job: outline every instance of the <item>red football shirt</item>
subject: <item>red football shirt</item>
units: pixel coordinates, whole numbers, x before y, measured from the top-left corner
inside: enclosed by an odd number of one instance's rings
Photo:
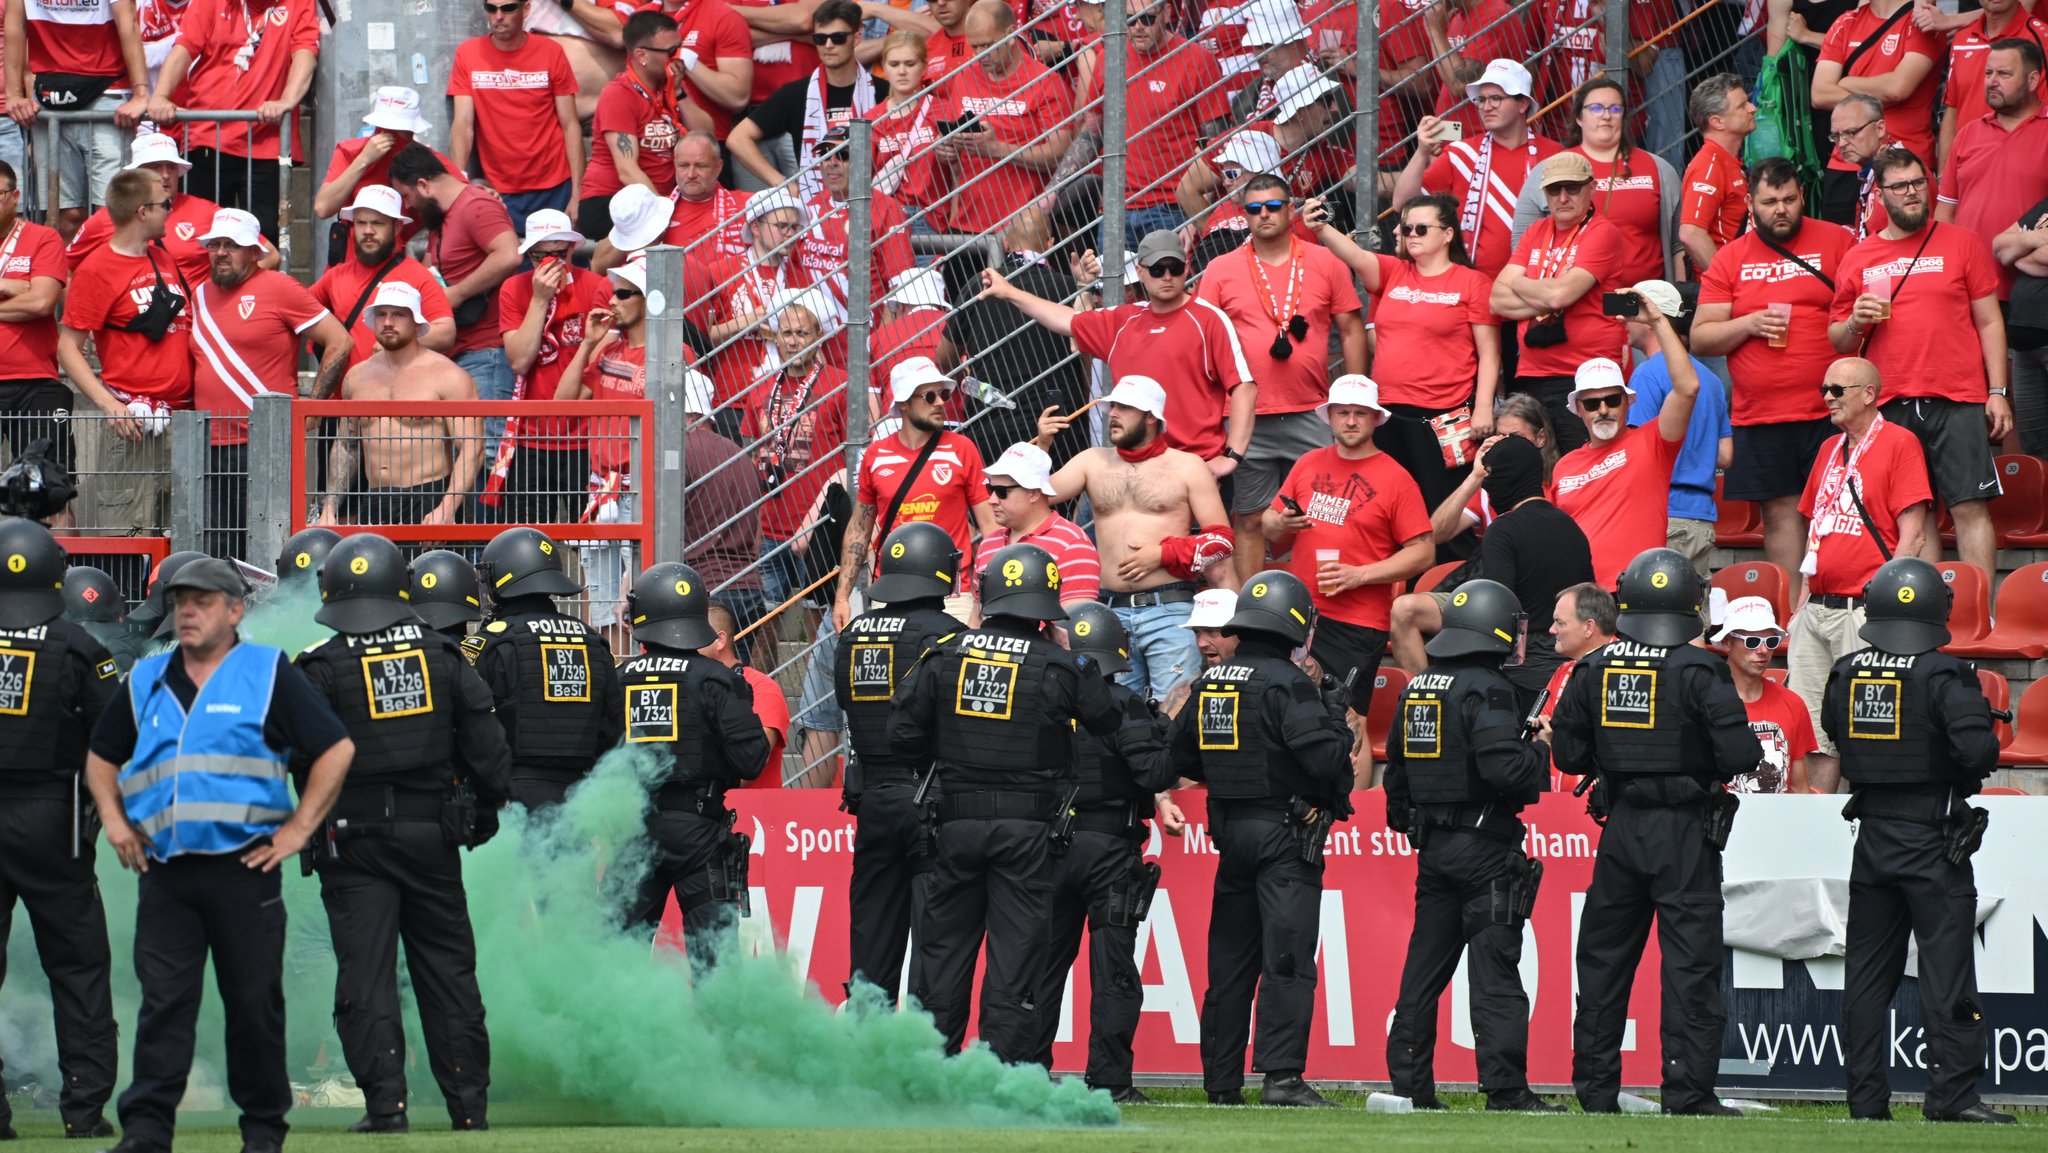
[[[1876,324],[1862,353],[1880,369],[1886,400],[1904,397],[1941,397],[1965,403],[1985,404],[1988,386],[1971,310],[1973,300],[1995,295],[1999,286],[1998,266],[1986,240],[1966,228],[1930,221],[1931,238],[1924,231],[1896,240],[1873,236],[1849,249],[1837,275],[1831,320],[1847,321],[1859,294],[1881,287],[1872,281],[1890,277],[1894,303],[1891,318]]]
[[[753,57],[752,34],[744,19],[724,0],[688,0],[682,8],[669,14],[676,20],[682,47],[696,52],[702,61],[715,67],[718,60]],[[706,111],[713,123],[713,132],[722,142],[737,122],[738,114],[709,98],[693,79],[686,76],[682,83],[687,97]],[[753,98],[756,102],[774,89],[760,89],[762,69],[756,66]],[[586,180],[583,196],[591,196]]]
[[[1823,444],[1801,497],[1800,512],[1811,521],[1816,540],[1814,574],[1807,579],[1809,593],[1858,596],[1886,559],[1868,536],[1843,473],[1854,475],[1854,487],[1889,550],[1899,542],[1898,516],[1917,504],[1932,502],[1923,447],[1913,432],[1883,421],[1866,432],[1869,442],[1852,470],[1839,433]],[[1831,495],[1821,508],[1823,491]]]
[[[1065,81],[1029,56],[1022,56],[1014,71],[1001,82],[991,81],[978,63],[955,72],[947,82],[947,92],[960,118],[972,114],[1001,142],[1016,145],[1036,144],[1070,117],[1073,107],[1072,95]],[[945,206],[951,232],[999,232],[1014,214],[1044,192],[1048,174],[1028,171],[987,157],[960,152],[954,166],[953,187],[973,186]]]
[[[1421,13],[1431,6],[1430,0],[1378,0],[1377,26],[1380,33],[1380,59],[1384,67],[1417,63],[1424,65],[1394,90],[1382,92],[1379,107],[1378,149],[1390,162],[1399,163],[1402,141],[1414,131],[1419,117],[1430,109],[1440,87],[1434,69],[1427,66],[1432,57]],[[1357,52],[1357,5],[1355,0],[1310,0],[1302,6],[1302,16],[1310,31],[1309,48],[1312,60],[1323,45],[1334,42],[1346,55]],[[1333,72],[1328,78],[1343,85],[1355,106],[1358,88],[1354,79]]]
[[[1591,442],[1565,455],[1555,465],[1549,499],[1583,528],[1591,546],[1596,582],[1611,589],[1619,573],[1641,552],[1667,543],[1667,512],[1671,475],[1684,441],[1665,441],[1655,420],[1628,430],[1608,442]]]
[[[1310,588],[1318,612],[1331,619],[1366,628],[1387,630],[1394,584],[1365,585],[1329,597],[1321,593],[1317,580],[1318,550],[1337,549],[1343,566],[1362,566],[1391,558],[1406,541],[1431,534],[1429,511],[1413,478],[1389,455],[1378,451],[1360,460],[1343,459],[1335,445],[1313,450],[1295,462],[1280,491],[1302,507],[1311,525],[1294,536],[1288,568]],[[1271,508],[1284,512],[1286,508],[1276,496]]]
[[[194,284],[210,275],[211,257],[197,238],[209,231],[218,206],[212,202],[189,194],[173,192],[173,205],[166,218],[166,232],[159,242],[189,283]],[[92,253],[103,247],[115,230],[106,208],[102,207],[94,212],[74,235],[66,251],[70,268],[74,270]]]
[[[949,99],[928,94],[919,96],[892,116],[886,102],[876,104],[866,115],[873,123],[875,189],[894,196],[900,204],[921,210],[933,207],[945,191],[945,177],[931,147],[939,138],[938,121],[959,118]]]
[[[1979,235],[1988,243],[2020,217],[2048,191],[2048,110],[2037,110],[2036,114],[2008,133],[1992,112],[1961,125],[1953,141],[1949,165],[1941,174],[1939,200],[1954,207],[1954,223]],[[1998,267],[2000,299],[2009,298],[2015,270],[2002,264]]]
[[[1200,44],[1168,33],[1156,52],[1147,56],[1130,47],[1127,60],[1126,120],[1129,138],[1125,177],[1130,207],[1141,208],[1172,204],[1180,177],[1200,149],[1202,124],[1228,117],[1229,108],[1217,59]],[[1085,94],[1076,107],[1084,107],[1098,95],[1106,73],[1099,73],[1095,79],[1096,93]]]
[[[351,255],[350,259],[330,267],[311,288],[313,298],[346,323],[360,298],[364,302],[350,329],[353,349],[349,364],[351,368],[368,358],[377,348],[375,336],[368,320],[369,300],[375,293],[364,294],[375,269]],[[381,282],[408,284],[419,291],[422,298],[422,310],[430,323],[452,318],[453,313],[442,287],[426,267],[409,257],[403,257]]]
[[[1159,381],[1166,394],[1164,438],[1169,445],[1208,460],[1220,455],[1225,445],[1229,394],[1236,386],[1254,379],[1230,318],[1212,303],[1193,298],[1168,313],[1156,313],[1148,303],[1129,304],[1075,315],[1071,336],[1079,351],[1107,363],[1112,381],[1128,375],[1144,375]]]
[[[1829,365],[1839,358],[1826,334],[1835,293],[1820,278],[1770,249],[1754,230],[1725,246],[1701,277],[1699,304],[1728,303],[1732,318],[1741,318],[1776,303],[1793,306],[1785,348],[1772,348],[1766,340],[1754,337],[1744,340],[1727,358],[1733,383],[1730,423],[1741,427],[1825,418],[1828,412],[1817,389]],[[1838,268],[1855,241],[1846,228],[1807,217],[1784,248],[1839,284]]]
[[[54,5],[41,0],[30,0],[25,5],[28,68],[31,73],[59,73],[83,76],[117,78],[108,92],[129,92],[128,76],[115,24],[111,0],[62,0]]]
[[[751,391],[742,418],[740,443],[743,449],[762,441],[752,452],[765,487],[772,477],[777,486],[761,509],[761,530],[764,536],[786,541],[796,535],[819,492],[841,469],[841,454],[846,432],[846,374],[817,356],[808,377],[795,377],[779,371]]]
[[[515,397],[522,400],[553,401],[564,370],[584,337],[586,317],[593,307],[609,306],[613,297],[611,279],[571,265],[571,281],[555,294],[546,312],[538,356],[532,369],[522,378],[516,378]],[[579,448],[589,434],[583,419],[551,416],[523,416],[520,421],[519,444],[539,449],[560,451]],[[500,287],[495,324],[500,338],[520,328],[534,299],[532,271],[515,274]]]
[[[447,211],[442,227],[428,237],[429,264],[438,270],[444,284],[457,285],[483,265],[491,244],[498,236],[516,232],[502,200],[474,186],[464,187]],[[500,343],[495,300],[503,283],[486,288],[484,295],[491,300],[478,320],[458,329],[456,341],[447,354],[451,358],[475,349],[491,347]]]
[[[1762,682],[1760,696],[1755,702],[1744,702],[1751,729],[1763,747],[1765,759],[1778,773],[1779,783],[1771,792],[1786,793],[1790,787],[1790,769],[1793,762],[1818,750],[1810,712],[1801,698],[1786,687],[1767,679]],[[1741,793],[1764,792],[1758,773],[1740,773],[1728,783],[1730,791]]]
[[[1438,412],[1469,403],[1474,399],[1478,365],[1473,325],[1500,325],[1490,308],[1491,280],[1471,267],[1456,265],[1436,277],[1422,276],[1412,261],[1378,254],[1382,290],[1371,309],[1378,346],[1373,367],[1382,403],[1412,405]]]
[[[1513,250],[1513,221],[1516,201],[1525,182],[1541,161],[1561,150],[1556,142],[1533,134],[1521,147],[1483,146],[1483,137],[1469,136],[1448,146],[1424,171],[1422,184],[1425,192],[1446,194],[1461,205],[1461,217],[1467,208],[1476,210],[1478,229],[1464,228],[1465,244],[1477,270],[1494,278],[1510,261]],[[1485,179],[1480,193],[1475,198],[1470,191],[1483,170]]]
[[[1865,53],[1844,75],[1865,78],[1882,76],[1895,70],[1908,54],[1919,54],[1934,64],[1921,84],[1902,101],[1888,104],[1885,113],[1886,131],[1931,165],[1934,154],[1933,107],[1943,84],[1939,65],[1947,48],[1939,35],[1918,29],[1910,14],[1893,24],[1878,45]],[[1836,18],[1828,30],[1819,59],[1840,64],[1886,21],[1868,5],[1861,5]],[[1830,150],[1827,167],[1840,171],[1855,171],[1855,167]]]
[[[1240,249],[1211,261],[1204,270],[1200,291],[1201,299],[1217,304],[1231,320],[1242,351],[1258,385],[1257,410],[1260,414],[1306,412],[1325,402],[1329,393],[1329,346],[1335,315],[1363,310],[1348,267],[1327,249],[1291,238],[1291,257],[1276,265],[1255,258],[1250,240]],[[1307,338],[1294,343],[1294,355],[1278,361],[1269,352],[1284,322],[1298,314],[1308,322]]]
[[[720,187],[710,197],[700,201],[679,197],[675,200],[671,222],[659,242],[693,249],[691,256],[701,261],[717,256],[740,256],[748,251],[750,242],[746,234],[744,212],[748,195]],[[706,237],[712,237],[708,245],[697,247]]]
[[[645,344],[633,348],[622,341],[615,342],[606,352],[585,364],[582,382],[591,392],[592,401],[636,401],[645,399]],[[631,436],[630,417],[594,417],[585,421],[592,472],[601,478],[614,471],[630,477],[636,446]],[[685,350],[684,361],[687,367],[695,359]]]
[[[281,98],[294,53],[319,51],[319,29],[314,0],[193,0],[182,17],[178,42],[193,58],[179,102],[192,108],[253,110],[265,102]],[[187,126],[186,151],[209,146],[231,156],[276,160],[279,150],[279,126],[254,123],[225,125],[198,119]],[[293,110],[293,158],[303,157],[303,123]],[[246,67],[240,61],[240,55],[251,42],[256,46]]]
[[[1601,294],[1632,284],[1622,273],[1623,240],[1619,228],[1595,214],[1559,236],[1550,218],[1546,217],[1528,228],[1510,263],[1521,266],[1530,278],[1554,279],[1574,267],[1592,272],[1597,283],[1562,313],[1566,336],[1564,343],[1548,347],[1532,347],[1523,339],[1517,371],[1520,376],[1573,376],[1581,362],[1601,356],[1621,362],[1627,357],[1625,325],[1601,313]],[[1521,322],[1524,333],[1529,322]]]
[[[773,268],[755,262],[750,252],[743,256],[715,258],[706,265],[705,283],[714,287],[704,299],[691,302],[692,317],[707,333],[712,325],[728,323],[743,316],[764,314],[780,293],[810,286],[810,276],[793,254]],[[744,402],[752,387],[772,374],[779,362],[772,331],[764,325],[731,340],[712,354],[708,371],[714,382],[716,403],[722,406],[734,401]]]
[[[976,55],[963,36],[955,37],[942,28],[926,39],[927,64],[925,76],[927,90],[939,90],[948,77],[966,65]]]
[[[121,330],[148,306],[159,280],[169,292],[183,297],[187,294],[172,261],[160,250],[151,257],[127,257],[107,245],[75,268],[65,300],[63,323],[70,328],[91,333],[100,358],[102,382],[122,401],[145,398],[175,409],[191,408],[193,379],[191,350],[192,315],[189,304],[175,317],[162,340],[151,341],[144,334]]]
[[[673,153],[680,136],[679,120],[673,104],[664,91],[648,92],[627,68],[602,89],[593,117],[590,156],[581,182],[580,193],[585,199],[610,196],[625,186],[615,162],[607,133],[623,133],[633,138],[637,146],[635,162],[660,195],[672,195],[675,185]],[[698,0],[702,3],[717,3],[721,0]]]
[[[1726,246],[1742,233],[1748,211],[1746,200],[1748,189],[1745,173],[1738,158],[1714,141],[1706,140],[1689,163],[1682,177],[1681,224],[1690,224],[1707,232],[1717,245]]]
[[[1996,39],[2029,38],[2048,55],[2048,23],[2017,9],[2002,32],[1994,36],[1986,34],[1984,14],[1955,33],[1948,49],[1948,61],[1942,101],[1958,119],[1958,125],[1966,125],[1991,111],[1984,98],[1984,69],[1990,46]],[[2036,91],[2037,98],[2048,104],[2048,75],[2043,75]],[[1932,163],[1932,157],[1922,157]]]
[[[906,473],[921,451],[905,445],[899,433],[873,441],[865,458],[857,485],[857,503],[874,506],[878,520],[900,488],[906,493],[896,519],[877,526],[875,540],[882,540],[899,525],[915,522],[933,522],[946,531],[963,557],[971,555],[972,507],[988,502],[983,460],[973,442],[958,433],[945,432],[915,481],[906,484]]]
[[[1528,60],[1549,41],[1539,30],[1534,6],[1508,0],[1476,0],[1468,9],[1450,11],[1446,26],[1447,40],[1460,55],[1482,62],[1495,58]],[[1473,141],[1484,132],[1475,107],[1467,102],[1463,88],[1438,85],[1435,111],[1439,117],[1450,115],[1463,125],[1464,139]],[[1455,105],[1459,106],[1454,114],[1449,111]]]
[[[1617,226],[1621,235],[1621,261],[1616,271],[1619,279],[1630,284],[1647,279],[1666,279],[1661,228],[1662,219],[1660,175],[1650,154],[1636,150],[1625,165],[1588,158],[1596,178],[1592,194],[1593,212]],[[1582,147],[1573,150],[1584,155]]]
[[[331,313],[302,286],[281,272],[258,269],[237,288],[224,291],[207,279],[193,285],[194,407],[217,416],[209,422],[210,442],[216,446],[248,442],[247,416],[255,396],[266,393],[298,394],[298,360],[302,334]]]
[[[560,96],[575,96],[580,89],[563,48],[544,36],[527,35],[519,47],[509,52],[499,49],[489,35],[465,41],[456,51],[447,90],[449,97],[469,96],[474,102],[477,151],[485,176],[500,193],[519,193],[555,188],[572,177],[554,101]]]
[[[0,322],[0,380],[56,379],[58,373],[55,358],[57,339],[55,315],[32,320]],[[0,239],[0,278],[24,281],[47,276],[64,283],[71,274],[61,238],[54,229],[17,217],[19,232],[8,241]]]

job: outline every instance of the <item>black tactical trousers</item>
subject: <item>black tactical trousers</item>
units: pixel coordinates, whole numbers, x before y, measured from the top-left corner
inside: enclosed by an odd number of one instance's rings
[[[341,842],[339,859],[321,861],[318,868],[338,965],[334,1019],[350,1069],[373,1115],[390,1115],[406,1110],[405,1044],[397,976],[398,945],[402,938],[431,1068],[456,1130],[475,1128],[486,1122],[490,1056],[484,1009],[475,976],[476,954],[458,849],[445,845],[437,822],[413,820],[375,824],[372,834]]]
[[[1078,956],[1084,922],[1089,939],[1089,1052],[1085,1082],[1092,1087],[1117,1089],[1132,1085],[1133,1044],[1142,1006],[1141,976],[1135,960],[1136,925],[1110,926],[1105,921],[1111,888],[1133,884],[1133,873],[1142,866],[1140,844],[1121,834],[1077,831],[1071,848],[1056,860],[1049,932],[1049,959],[1037,994],[1039,1041],[1033,1060],[1050,1068],[1067,975]]]
[[[566,793],[574,782],[563,779],[516,775],[516,771],[510,783],[509,792],[512,800],[534,811],[560,805],[565,799]]]
[[[916,809],[912,802],[915,786],[907,782],[885,782],[868,785],[860,796],[849,888],[850,920],[849,984],[855,978],[880,986],[892,1004],[903,985],[903,969],[912,928],[922,920],[935,859],[931,853],[915,853],[919,833]],[[909,988],[919,986],[914,963]]]
[[[1578,1098],[1587,1112],[1617,1112],[1628,997],[1654,914],[1661,954],[1662,1103],[1666,1112],[1686,1112],[1712,1103],[1726,1014],[1721,985],[1724,952],[1721,854],[1706,841],[1702,806],[1647,806],[1623,799],[1616,801],[1601,838],[1583,910],[1576,959],[1579,990],[1573,1036],[1573,1076]]]
[[[85,1133],[98,1121],[113,1091],[118,1060],[117,1039],[109,986],[111,960],[105,916],[95,880],[93,842],[82,843],[80,859],[71,859],[72,806],[68,800],[0,797],[0,983],[5,979],[8,942],[17,898],[26,908],[51,995],[62,1085],[59,1106],[68,1133]],[[7,1124],[12,1113],[4,1094],[0,1094],[0,1125]]]
[[[938,859],[917,944],[917,997],[946,1039],[947,1054],[957,1053],[964,1045],[977,955],[986,939],[986,968],[982,982],[978,1035],[1007,1064],[1030,1060],[1037,1046],[1036,993],[1045,965],[1054,868],[1047,821],[1003,818],[953,818],[940,825]]]
[[[727,946],[737,942],[738,894],[732,894],[729,899],[715,899],[713,869],[720,867],[730,835],[721,815],[715,818],[690,811],[658,810],[650,817],[648,829],[655,846],[655,861],[643,880],[628,919],[651,933],[658,927],[670,894],[674,894],[683,919],[686,952],[694,971],[704,972]]]
[[[1415,921],[1401,978],[1399,996],[1388,1039],[1387,1058],[1394,1093],[1418,1099],[1437,1096],[1433,1070],[1439,1000],[1469,944],[1470,1010],[1480,1082],[1490,1101],[1504,1105],[1519,1101],[1527,1092],[1527,1047],[1529,1003],[1519,975],[1524,923],[1496,924],[1491,911],[1495,880],[1513,875],[1510,866],[1522,859],[1519,847],[1465,829],[1431,829],[1418,862]]]
[[[1222,814],[1223,804],[1210,801],[1211,837],[1218,859],[1208,941],[1209,983],[1201,1009],[1200,1042],[1205,1088],[1214,1093],[1241,1089],[1245,1079],[1244,1060],[1255,994],[1259,1020],[1251,1067],[1269,1077],[1297,1075],[1305,1071],[1317,976],[1315,963],[1324,867],[1303,862],[1295,827],[1274,819]]]
[[[1972,864],[1950,865],[1943,856],[1943,829],[1936,824],[1891,818],[1865,817],[1860,821],[1852,860],[1847,932],[1843,1034],[1848,1096],[1852,1117],[1883,1115],[1888,1111],[1889,1010],[1903,974],[1909,937],[1918,943],[1918,982],[1931,1069],[1923,1109],[1928,1116],[1949,1116],[1980,1103],[1977,1084],[1983,1073],[1985,1038],[1974,969],[1973,951],[1976,897]]]

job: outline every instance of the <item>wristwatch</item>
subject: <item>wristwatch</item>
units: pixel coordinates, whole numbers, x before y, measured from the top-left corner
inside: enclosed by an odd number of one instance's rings
[[[1241,465],[1245,463],[1245,457],[1237,451],[1226,446],[1221,455],[1230,459]]]
[[[2004,398],[2008,396],[2008,389],[2004,388],[1991,388],[1987,390],[1990,397],[1995,397]]]

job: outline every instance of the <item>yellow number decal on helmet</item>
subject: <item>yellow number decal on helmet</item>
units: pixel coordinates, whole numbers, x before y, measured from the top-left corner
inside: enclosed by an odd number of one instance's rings
[[[677,595],[689,596],[693,588],[687,580],[678,580],[675,584],[674,588]]]
[[[349,568],[351,573],[359,576],[367,573],[370,566],[367,557],[357,556],[350,561]]]
[[[1022,561],[1012,558],[1006,561],[1002,569],[1002,574],[1006,587],[1020,585],[1023,571]]]
[[[906,551],[905,546],[901,540],[890,546],[889,554],[892,559],[901,559],[904,555]]]
[[[421,588],[429,590],[435,588],[438,583],[438,575],[432,572],[423,573],[419,581]]]
[[[1453,597],[1451,602],[1453,606],[1463,606],[1469,599],[1469,594],[1464,591],[1459,591]]]
[[[1667,587],[1670,582],[1670,578],[1668,574],[1664,572],[1658,572],[1651,575],[1650,582],[1652,587],[1660,589]]]
[[[1251,596],[1255,598],[1261,598],[1267,595],[1268,587],[1266,583],[1262,582],[1251,588]]]
[[[1911,604],[1915,598],[1915,591],[1913,587],[1909,586],[1901,586],[1897,592],[1897,599],[1900,604]]]

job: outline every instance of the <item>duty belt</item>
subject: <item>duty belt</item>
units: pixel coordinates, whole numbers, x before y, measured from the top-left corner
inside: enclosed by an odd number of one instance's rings
[[[1126,803],[1105,807],[1082,808],[1076,813],[1075,831],[1116,835],[1128,834],[1138,827],[1141,819],[1133,804]]]
[[[0,774],[0,799],[11,800],[55,800],[70,801],[73,796],[73,781],[69,774],[54,779],[24,774],[11,780],[9,774]]]
[[[1219,815],[1226,819],[1244,819],[1266,821],[1276,823],[1286,823],[1289,819],[1290,806],[1288,800],[1280,798],[1230,799],[1216,798],[1212,796],[1209,802],[1212,821]]]
[[[1948,794],[1937,796],[1886,788],[1867,788],[1855,791],[1859,817],[1865,818],[1875,817],[1933,824],[1942,822],[1947,816],[1950,806]]]
[[[715,784],[670,785],[659,786],[654,795],[656,810],[663,812],[683,812],[719,819],[723,817],[722,790]]]
[[[588,775],[589,766],[588,762],[573,762],[565,764],[560,762],[514,762],[510,775],[512,780],[543,780],[566,785],[576,784]]]
[[[976,791],[942,796],[938,802],[941,820],[972,819],[1015,819],[1050,821],[1056,814],[1058,799],[1050,794],[1040,793],[996,791]]]
[[[444,798],[441,792],[430,792],[364,783],[343,788],[329,814],[328,820],[367,821],[439,821]]]
[[[1469,804],[1436,804],[1420,806],[1421,818],[1432,829],[1469,832],[1508,843],[1518,842],[1520,838],[1516,831],[1518,811],[1498,803]]]
[[[1099,600],[1112,607],[1142,608],[1177,603],[1188,603],[1194,600],[1197,587],[1191,582],[1176,582],[1136,592],[1102,592]]]
[[[1609,787],[1616,800],[1647,807],[1675,807],[1700,804],[1709,798],[1708,788],[1693,777],[1682,775],[1639,775],[1635,776],[1611,776]]]
[[[1834,609],[1853,609],[1861,603],[1861,597],[1852,595],[1812,593],[1808,598],[1809,602],[1824,607]]]

